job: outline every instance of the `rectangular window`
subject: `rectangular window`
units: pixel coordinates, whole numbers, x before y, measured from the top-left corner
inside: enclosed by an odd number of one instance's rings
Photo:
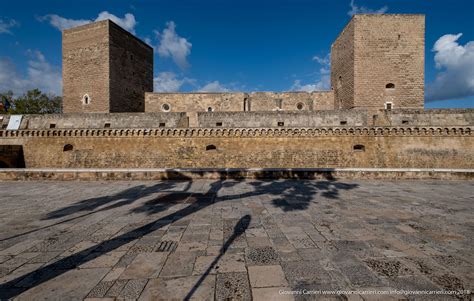
[[[109,123],[105,123],[104,126],[104,128],[110,128],[111,124]]]
[[[347,123],[347,121],[340,121],[340,125],[346,125]]]
[[[159,123],[159,127],[165,127],[165,123]]]
[[[53,129],[51,128],[56,128],[56,124],[52,123],[49,125],[49,128]]]
[[[222,126],[222,122],[218,122],[217,121],[216,126]]]
[[[284,126],[284,122],[278,122],[278,126]]]
[[[402,120],[402,124],[407,124],[410,122],[407,120]]]

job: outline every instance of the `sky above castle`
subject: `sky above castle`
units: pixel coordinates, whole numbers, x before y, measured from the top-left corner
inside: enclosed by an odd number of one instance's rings
[[[56,1],[52,0],[32,1],[0,1],[0,91],[11,90],[18,94],[32,88],[39,88],[46,92],[61,94],[61,30],[95,21],[109,18],[155,48],[154,92],[197,91],[309,91],[330,89],[330,45],[355,13],[418,13],[426,15],[425,63],[425,91],[427,108],[474,108],[474,0],[464,0],[255,0],[222,1],[216,0],[154,1],[150,0]]]

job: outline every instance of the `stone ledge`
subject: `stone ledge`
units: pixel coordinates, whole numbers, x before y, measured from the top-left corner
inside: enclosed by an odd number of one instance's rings
[[[56,129],[34,130],[0,130],[0,138],[37,137],[141,137],[177,137],[181,138],[186,137],[210,137],[223,138],[236,137],[240,138],[267,137],[307,137],[330,136],[473,136],[473,131],[471,126],[458,126],[448,127],[430,126],[408,127],[352,127],[337,126],[333,127],[317,127],[311,128],[293,127],[271,128],[168,128],[164,129],[160,128],[137,128],[105,129]]]
[[[180,180],[203,179],[322,179],[330,180],[343,179],[385,179],[389,180],[416,179],[461,180],[474,180],[474,169],[431,169],[401,168],[289,168],[285,169],[273,168],[250,168],[246,169],[230,168],[204,168],[202,169],[4,169],[0,170],[0,181],[57,180],[83,180],[87,181],[112,180]]]

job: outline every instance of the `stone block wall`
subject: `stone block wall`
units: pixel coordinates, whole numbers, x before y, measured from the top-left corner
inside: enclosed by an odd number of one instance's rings
[[[109,21],[101,21],[63,31],[62,36],[62,67],[63,89],[63,113],[78,112],[109,112],[110,108],[110,84],[109,77],[110,73],[109,56]],[[87,105],[83,99],[86,94],[89,98],[89,102]]]
[[[216,111],[243,111],[244,100],[247,94],[245,93],[203,93],[197,92],[193,93],[145,93],[145,112],[195,112]]]
[[[145,107],[144,100],[145,92],[153,91],[153,48],[143,42],[114,23],[109,21],[110,51],[110,112],[145,112]]]
[[[383,126],[414,126],[412,125],[421,126],[470,126],[474,125],[474,109],[432,109],[428,110],[414,109],[397,109],[393,110],[378,110],[375,124]]]
[[[128,32],[109,20],[104,20],[63,31],[63,113],[90,112],[144,112],[144,92],[153,90],[153,49]]]
[[[298,112],[294,111],[258,112],[215,112],[211,113],[205,112],[198,113],[198,123],[199,127],[235,127],[239,128],[248,127],[309,127],[332,126],[363,126],[367,125],[368,116],[367,111],[361,110],[328,110],[326,111],[308,111]]]
[[[218,168],[303,168],[338,167],[420,168],[474,168],[474,136],[472,127],[456,127],[450,128],[436,127],[426,128],[404,127],[333,127],[331,128],[303,128],[281,129],[269,128],[227,129],[165,129],[145,130],[141,129],[63,130],[52,130],[0,131],[0,145],[22,145],[27,168]]]
[[[145,93],[145,112],[206,112],[210,111],[221,112],[264,111],[305,111],[328,110],[333,109],[333,95],[332,91],[325,91],[321,92],[260,92],[244,93],[240,92],[218,93],[202,93],[198,92],[194,93]]]
[[[355,57],[354,64],[354,107],[384,108],[385,103],[391,102],[393,108],[424,108],[424,43],[425,21],[424,15],[413,15],[385,14],[383,15],[354,15],[353,20],[355,25],[354,38]]]
[[[334,109],[348,109],[354,107],[354,75],[355,77],[354,68],[354,31],[355,23],[353,18],[340,34],[331,46],[331,86],[334,92]]]
[[[84,113],[56,114],[34,115],[24,115],[19,129],[32,129],[36,130],[43,129],[96,129],[119,128],[148,128],[171,127],[188,127],[188,121],[185,112],[180,113],[96,113],[92,114]],[[3,121],[2,125],[7,126],[10,115],[3,115]]]

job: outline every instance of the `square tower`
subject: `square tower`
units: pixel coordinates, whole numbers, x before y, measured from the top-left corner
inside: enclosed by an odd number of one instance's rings
[[[62,31],[63,70],[63,113],[84,112],[98,112],[102,113],[115,112],[144,112],[144,94],[153,90],[153,49],[136,37],[109,20],[105,20]]]
[[[331,47],[331,84],[334,91],[335,108],[355,108],[360,107],[370,109],[413,108],[422,109],[424,105],[424,43],[425,21],[424,15],[388,14],[363,14],[354,16],[338,37]]]

